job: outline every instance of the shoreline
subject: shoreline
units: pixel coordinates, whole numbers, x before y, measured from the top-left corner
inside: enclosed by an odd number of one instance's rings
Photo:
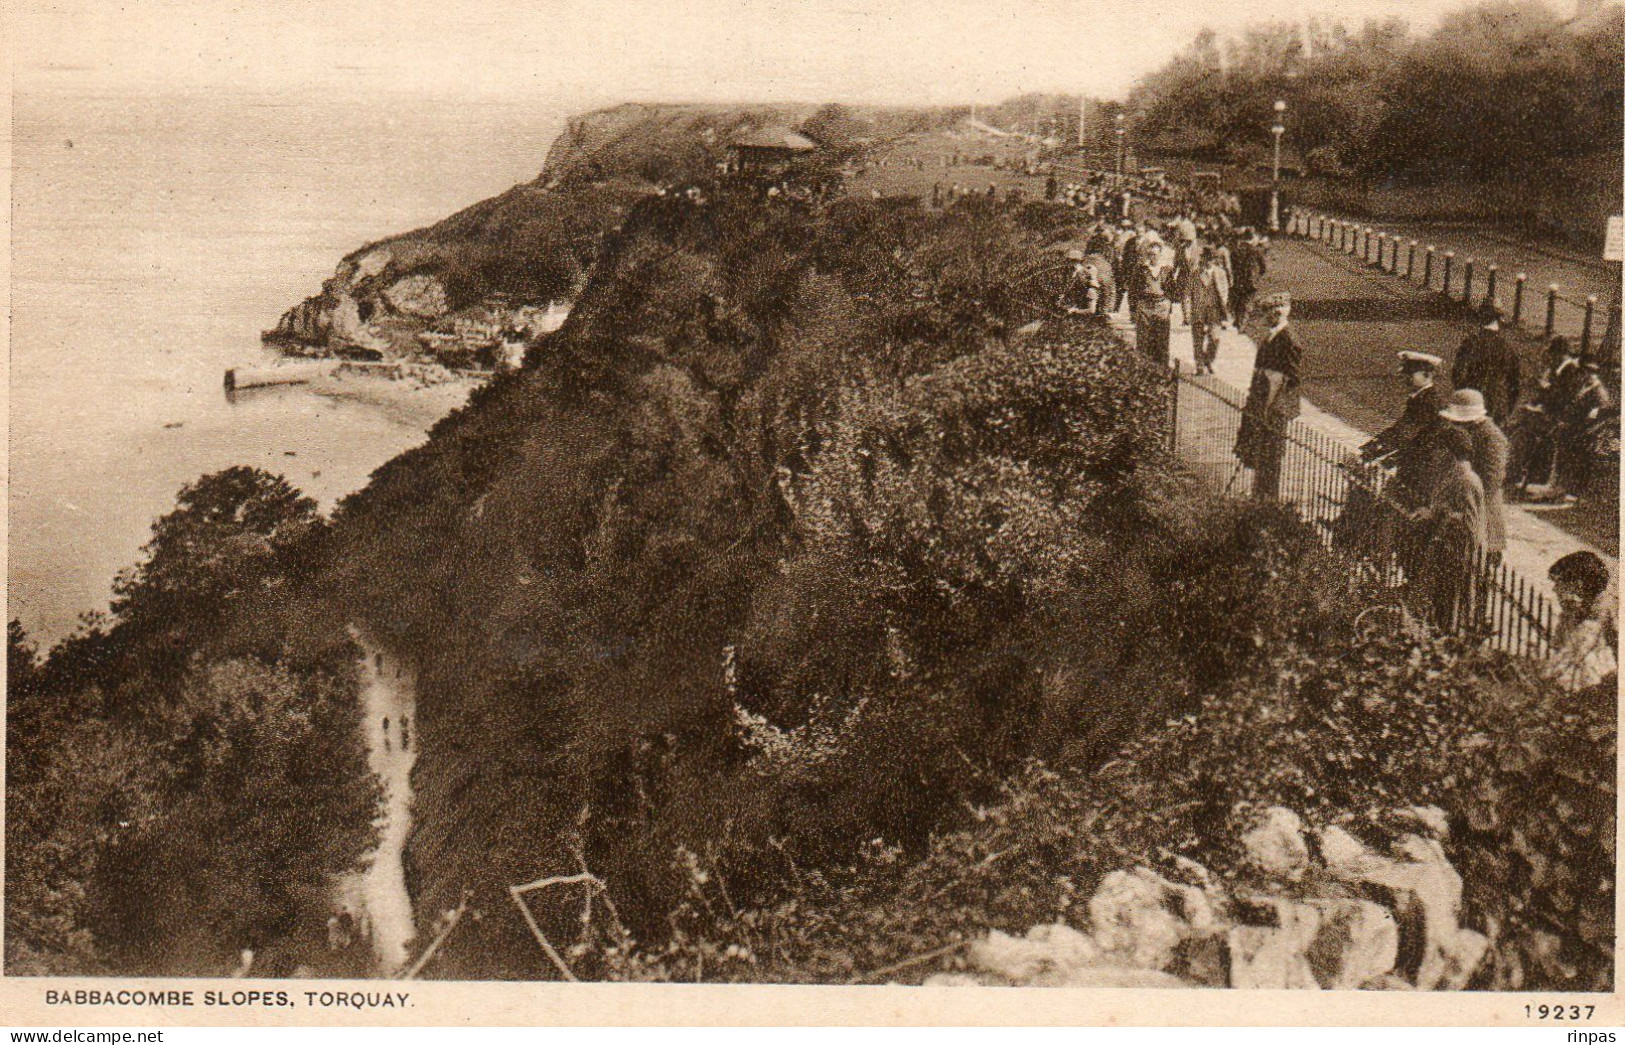
[[[362,406],[374,410],[392,422],[427,434],[438,421],[465,404],[474,390],[484,383],[483,379],[458,375],[431,384],[409,377],[376,376],[341,368],[309,383],[306,389],[313,394]]]

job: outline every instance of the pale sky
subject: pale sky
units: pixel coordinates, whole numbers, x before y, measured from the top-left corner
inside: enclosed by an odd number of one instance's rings
[[[1400,16],[1422,29],[1464,0],[891,0],[216,0],[21,0],[11,5],[13,68],[18,93],[56,89],[111,91],[155,88],[401,90],[452,96],[542,95],[585,100],[755,100],[913,102],[993,101],[1027,90],[1063,90],[1113,98],[1180,48],[1205,24],[1222,30],[1270,18],[1337,17],[1355,25],[1368,18]],[[1571,14],[1572,0],[1550,0],[1562,14]]]

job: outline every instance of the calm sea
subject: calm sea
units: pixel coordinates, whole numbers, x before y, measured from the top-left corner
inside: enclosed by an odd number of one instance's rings
[[[224,368],[261,359],[258,337],[289,306],[318,290],[341,256],[369,240],[424,225],[535,175],[567,111],[556,102],[460,102],[384,96],[350,98],[230,95],[108,98],[50,92],[15,97],[12,335],[10,363],[9,614],[46,642],[62,637],[85,610],[105,608],[113,576],[136,561],[154,518],[170,509],[181,485],[205,473],[242,462],[279,473],[327,507],[424,434],[363,407],[293,391],[227,404],[221,387]]]

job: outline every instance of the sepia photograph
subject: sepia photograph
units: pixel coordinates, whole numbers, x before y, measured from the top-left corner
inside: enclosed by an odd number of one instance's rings
[[[60,1020],[147,1021],[385,1019],[480,983],[892,987],[888,998],[1021,1007],[1156,988],[1193,992],[1140,1018],[1190,1022],[1237,991],[1345,992],[1341,1023],[1415,992],[1464,992],[1531,1026],[1615,1000],[1624,4],[1599,0],[504,0],[15,2],[6,16],[11,61],[3,995]],[[1101,988],[1018,1004],[1010,987]],[[789,1002],[739,994],[795,1023]]]

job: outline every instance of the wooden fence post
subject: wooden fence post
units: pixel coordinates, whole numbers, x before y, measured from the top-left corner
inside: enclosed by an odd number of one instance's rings
[[[1559,285],[1554,283],[1549,285],[1544,331],[1545,338],[1550,339],[1553,335],[1555,324],[1555,314]]]
[[[1514,328],[1518,325],[1522,318],[1524,294],[1527,274],[1522,272],[1516,274],[1513,304],[1512,320]]]
[[[1592,337],[1593,321],[1597,299],[1595,295],[1588,295],[1585,302],[1581,342],[1581,354],[1582,358],[1590,356],[1590,345]]]
[[[1435,253],[1435,247],[1429,244],[1426,249],[1425,258],[1425,266],[1423,283],[1425,287],[1431,287],[1431,282],[1433,273]]]
[[[1442,291],[1447,299],[1450,294],[1450,287],[1454,256],[1454,251],[1446,251],[1444,255],[1444,265],[1443,272]]]

